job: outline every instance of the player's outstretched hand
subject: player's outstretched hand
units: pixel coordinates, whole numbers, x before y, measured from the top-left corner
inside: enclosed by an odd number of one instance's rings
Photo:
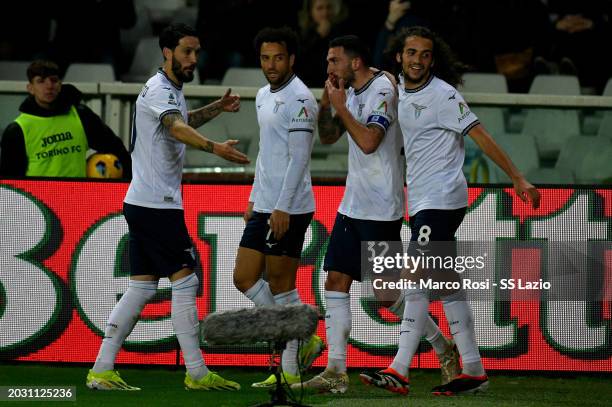
[[[524,178],[521,178],[514,182],[514,188],[516,193],[522,201],[526,203],[531,202],[532,207],[535,209],[539,208],[540,202],[540,194],[538,190],[530,183]]]
[[[229,87],[224,95],[219,101],[221,107],[224,112],[238,112],[240,108],[240,96],[236,94],[231,94],[231,89]]]
[[[226,140],[224,143],[215,143],[213,153],[229,161],[234,162],[241,164],[246,164],[250,163],[248,157],[243,153],[234,148],[233,146],[239,143],[239,140]]]

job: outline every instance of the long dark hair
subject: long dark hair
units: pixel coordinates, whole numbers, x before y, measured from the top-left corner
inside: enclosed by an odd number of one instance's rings
[[[393,61],[396,61],[396,73],[400,73],[402,69],[401,63],[397,63],[396,58],[397,53],[402,54],[405,42],[408,37],[415,36],[430,39],[433,44],[433,59],[435,62],[431,69],[434,75],[455,87],[463,83],[462,75],[470,68],[458,60],[447,43],[437,34],[426,27],[418,26],[402,28],[391,40],[386,52]]]

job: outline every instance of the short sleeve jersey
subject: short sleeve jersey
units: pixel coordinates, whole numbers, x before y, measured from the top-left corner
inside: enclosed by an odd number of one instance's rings
[[[348,172],[344,196],[338,210],[342,214],[356,219],[384,221],[396,220],[404,216],[403,161],[401,157],[402,139],[396,118],[397,104],[397,93],[392,83],[381,70],[359,89],[348,88],[346,106],[355,119],[366,126],[373,125],[378,126],[386,133],[376,151],[366,155],[347,132],[349,144]]]
[[[291,214],[301,214],[313,212],[315,207],[310,171],[310,165],[306,168],[303,179],[288,202],[280,203],[282,189],[290,160],[289,149],[289,137],[295,136],[298,132],[310,134],[309,150],[304,152],[310,160],[313,142],[313,135],[318,112],[317,102],[312,93],[296,75],[292,75],[285,84],[273,90],[267,85],[259,90],[256,97],[257,118],[260,130],[259,151],[256,163],[256,171],[251,199],[254,203],[254,210],[263,213],[270,213],[275,209],[287,210]]]
[[[401,82],[399,86],[399,103],[398,116],[404,140],[404,146],[406,157],[406,178],[408,202],[408,212],[411,216],[424,209],[458,209],[467,206],[468,199],[466,179],[462,171],[465,153],[463,137],[474,127],[479,124],[478,118],[470,110],[464,99],[454,87],[442,80],[432,75],[426,83],[416,89],[406,90]]]
[[[175,84],[160,70],[157,74],[148,80],[136,101],[131,139],[131,152],[133,171],[133,176],[124,201],[130,204],[151,208],[168,209],[182,209],[181,183],[183,164],[186,146],[174,138],[162,124],[162,118],[168,114],[175,113],[180,114],[186,123],[188,119],[186,104],[182,89]]]

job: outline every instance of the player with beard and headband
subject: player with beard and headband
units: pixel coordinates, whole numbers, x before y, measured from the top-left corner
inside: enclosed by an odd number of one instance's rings
[[[255,177],[244,217],[246,224],[238,249],[234,271],[234,285],[257,306],[297,304],[301,302],[295,283],[305,235],[314,213],[315,206],[310,173],[310,162],[317,109],[316,98],[293,71],[297,50],[297,36],[290,28],[278,28],[264,28],[255,36],[254,45],[263,73],[269,84],[259,89],[256,98],[257,118],[260,130],[259,152],[257,157]],[[300,370],[305,370],[324,349],[323,341],[318,336],[314,335],[300,346],[297,340],[289,341],[281,357],[283,373],[281,381],[288,384],[300,382]],[[252,384],[253,388],[266,388],[276,386],[276,375],[270,375],[266,380]],[[262,278],[265,269],[267,281]]]
[[[455,59],[448,45],[436,34],[426,28],[416,26],[400,31],[390,46],[400,69],[398,118],[403,135],[407,169],[406,178],[411,239],[409,251],[416,256],[416,250],[427,250],[429,255],[456,256],[455,234],[464,218],[468,202],[467,182],[462,170],[464,159],[464,136],[469,135],[490,158],[512,179],[515,191],[520,199],[538,209],[540,198],[538,190],[526,180],[473,114],[455,87],[462,82],[463,65]],[[462,360],[462,372],[450,382],[433,388],[432,393],[436,395],[451,395],[484,391],[488,386],[488,379],[483,367],[475,335],[473,314],[463,289],[438,292],[448,323]],[[386,369],[375,372],[365,372],[360,375],[363,382],[395,392],[399,387],[397,381],[405,382],[400,388],[407,388],[409,367],[420,340],[426,321],[430,291],[423,289],[408,289],[404,292],[406,304],[400,331],[399,349],[391,365]],[[456,273],[450,271],[445,277],[457,279]]]
[[[222,143],[213,142],[194,130],[223,112],[236,112],[239,108],[239,98],[228,91],[222,98],[202,108],[188,112],[182,89],[183,83],[192,81],[200,45],[195,30],[183,23],[166,27],[160,34],[159,43],[164,59],[163,67],[146,83],[136,102],[130,147],[133,166],[133,177],[124,200],[123,212],[128,225],[129,243],[130,280],[128,288],[110,314],[96,362],[87,375],[86,384],[90,389],[109,390],[141,390],[127,384],[114,369],[115,359],[125,339],[133,329],[144,306],[155,296],[159,279],[166,276],[171,281],[172,291],[171,321],[184,357],[186,367],[185,388],[189,390],[239,390],[239,384],[223,378],[206,367],[199,345],[198,319],[196,304],[196,295],[200,283],[194,271],[195,261],[194,251],[184,220],[181,192],[181,180],[186,144],[236,163],[245,164],[249,162],[246,156],[233,147],[238,142],[230,139]]]
[[[303,388],[319,392],[344,393],[348,388],[348,381],[346,361],[347,343],[351,327],[350,290],[353,280],[362,280],[360,257],[354,254],[360,252],[362,242],[369,241],[397,242],[401,240],[400,233],[404,217],[403,162],[401,155],[402,140],[396,117],[397,105],[397,94],[394,80],[381,71],[370,67],[370,54],[363,42],[356,36],[349,35],[336,38],[330,42],[327,58],[328,66],[327,70],[328,76],[321,102],[318,122],[320,139],[323,144],[334,144],[346,131],[349,143],[349,166],[344,197],[339,207],[328,245],[323,268],[328,272],[325,285],[327,343],[329,347],[328,364],[323,372],[303,384]],[[447,376],[451,376],[456,369],[455,346],[443,336],[433,320],[428,318],[426,337],[436,351]],[[404,307],[403,295],[393,303],[386,303],[392,313],[402,316]],[[332,116],[332,106],[337,113]],[[291,387],[299,389],[300,383]]]

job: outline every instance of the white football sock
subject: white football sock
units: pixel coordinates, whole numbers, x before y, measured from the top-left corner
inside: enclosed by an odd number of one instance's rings
[[[298,375],[299,371],[298,362],[298,340],[292,340],[286,343],[286,347],[282,354],[281,361],[283,371],[293,375]],[[287,292],[274,295],[275,304],[279,305],[301,304],[301,302],[297,289]]]
[[[425,323],[424,330],[423,332],[427,340],[432,346],[437,354],[442,354],[447,348],[447,341],[443,335],[439,327],[428,313],[428,317]],[[387,309],[402,320],[405,306],[405,297],[403,294]]]
[[[258,306],[265,305],[274,305],[275,303],[274,297],[269,287],[269,283],[262,279],[259,279],[255,284],[244,293],[254,304]]]
[[[462,360],[463,373],[472,376],[481,376],[485,374],[476,340],[472,312],[468,302],[464,299],[454,300],[452,295],[443,299],[443,306],[450,329]]]
[[[130,333],[135,325],[142,310],[148,301],[155,295],[158,283],[157,281],[146,281],[130,280],[128,289],[123,295],[110,314],[105,331],[103,340],[93,368],[93,372],[100,373],[107,370],[113,370],[116,357],[125,339]]]
[[[171,318],[173,327],[183,354],[187,371],[194,380],[199,380],[209,372],[205,364],[199,345],[199,340],[198,329],[199,325],[196,304],[196,296],[199,284],[199,281],[195,273],[193,273],[185,277],[179,279],[172,282],[172,301]]]
[[[327,341],[329,349],[327,369],[340,373],[346,372],[346,356],[348,339],[351,328],[351,322],[350,297],[348,293],[325,290],[326,310],[326,317],[325,321]]]
[[[425,323],[424,332],[426,339],[431,345],[436,353],[439,355],[444,353],[447,349],[449,343],[442,333],[440,329],[430,315]]]
[[[404,313],[400,327],[400,334],[398,350],[394,359],[390,367],[407,378],[410,364],[419,344],[421,338],[423,334],[423,330],[426,322],[429,317],[428,314],[429,300],[425,293],[418,291],[410,291],[406,296],[407,305],[404,310]]]

